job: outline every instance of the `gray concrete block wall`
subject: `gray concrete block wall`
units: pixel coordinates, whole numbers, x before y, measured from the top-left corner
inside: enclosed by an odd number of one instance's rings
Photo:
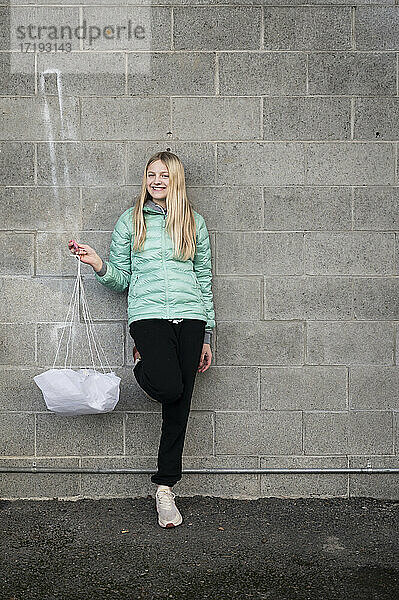
[[[170,149],[184,161],[189,196],[196,210],[205,217],[211,238],[216,320],[213,366],[196,380],[183,458],[183,468],[391,468],[399,466],[399,338],[398,317],[399,235],[398,128],[399,98],[399,0],[310,0],[304,5],[298,0],[124,0],[119,3],[54,0],[37,4],[4,2],[0,9],[4,35],[0,39],[0,466],[33,466],[155,469],[162,411],[144,396],[132,374],[132,342],[127,328],[126,297],[97,284],[90,267],[82,265],[86,293],[97,332],[115,372],[122,378],[120,402],[112,414],[63,418],[48,411],[33,376],[52,366],[74,283],[77,262],[66,249],[71,236],[92,246],[106,259],[114,223],[139,191],[144,163],[155,150]],[[176,488],[179,494],[212,494],[236,497],[355,496],[398,498],[398,474],[186,474]],[[0,473],[0,498],[146,495],[155,491],[148,475]],[[71,52],[10,52],[13,27],[29,17],[52,23],[62,18],[64,24],[81,18],[104,25],[135,18],[146,25],[146,37],[122,43],[84,40]],[[83,340],[76,361],[86,360]]]

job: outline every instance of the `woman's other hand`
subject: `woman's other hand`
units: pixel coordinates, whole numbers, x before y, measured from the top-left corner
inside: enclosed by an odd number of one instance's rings
[[[201,354],[200,363],[198,368],[198,372],[204,372],[208,369],[211,364],[212,358],[212,353],[211,349],[210,344],[205,344],[204,342]]]
[[[93,248],[86,244],[77,243],[78,250],[75,249],[74,244],[74,240],[69,240],[68,245],[69,249],[73,254],[78,255],[80,261],[93,267],[95,271],[100,271],[103,263],[101,258],[98,255]]]

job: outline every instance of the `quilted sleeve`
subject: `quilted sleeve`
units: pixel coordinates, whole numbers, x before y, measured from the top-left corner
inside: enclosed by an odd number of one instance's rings
[[[131,275],[131,234],[126,223],[125,212],[119,218],[112,233],[110,246],[109,261],[105,261],[106,267],[105,275],[100,276],[94,271],[95,279],[107,287],[115,291],[122,292],[129,286]]]
[[[197,235],[197,246],[195,255],[193,261],[193,265],[200,287],[204,299],[207,315],[206,329],[209,330],[213,329],[215,325],[215,318],[212,288],[212,261],[209,235],[205,221],[201,215]]]

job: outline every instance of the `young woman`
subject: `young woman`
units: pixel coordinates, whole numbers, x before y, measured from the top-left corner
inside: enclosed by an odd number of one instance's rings
[[[92,266],[97,280],[110,289],[121,292],[128,288],[128,322],[130,334],[134,341],[134,376],[148,397],[162,404],[162,425],[158,456],[158,471],[150,477],[158,487],[155,495],[159,526],[173,527],[182,523],[182,516],[175,504],[172,488],[182,477],[182,455],[193,389],[197,372],[203,373],[209,368],[212,358],[211,337],[215,322],[212,287],[211,249],[208,231],[203,217],[193,209],[187,197],[183,164],[176,154],[164,151],[150,157],[145,167],[140,195],[135,203],[119,217],[112,234],[109,261],[103,261],[88,244],[79,244],[77,252],[81,261]],[[68,244],[70,251],[75,253],[72,240]]]

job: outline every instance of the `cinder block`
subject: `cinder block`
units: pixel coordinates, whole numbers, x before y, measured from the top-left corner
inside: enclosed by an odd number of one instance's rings
[[[35,54],[32,52],[0,52],[0,87],[2,96],[35,95]],[[8,38],[6,38],[6,44],[9,46]]]
[[[55,185],[110,185],[124,182],[124,144],[115,142],[99,142],[69,143],[59,142],[53,146],[49,144],[37,143],[38,177],[38,185],[45,185],[51,182]],[[57,164],[56,177],[52,182],[52,165]]]
[[[259,369],[255,367],[248,367],[213,366],[204,374],[198,374],[196,378],[194,391],[192,401],[192,408],[202,410],[245,410],[250,411],[259,409]]]
[[[210,232],[214,299],[217,316],[211,369],[196,377],[182,468],[292,466],[345,467],[349,457],[352,465],[396,466],[399,443],[398,395],[399,343],[396,278],[399,271],[397,130],[393,124],[397,112],[397,13],[394,0],[367,0],[355,10],[355,49],[351,47],[351,25],[354,13],[349,3],[279,3],[274,0],[214,0],[211,12],[208,0],[130,0],[115,7],[101,3],[99,12],[89,0],[82,16],[112,22],[133,18],[149,24],[144,39],[126,43],[122,51],[113,40],[82,44],[92,52],[38,54],[37,82],[33,54],[8,52],[7,6],[0,7],[5,25],[0,40],[0,107],[4,119],[0,152],[0,253],[2,257],[0,295],[0,411],[4,411],[0,439],[1,464],[37,465],[156,468],[163,407],[147,398],[133,375],[133,342],[127,324],[127,293],[114,293],[95,282],[93,268],[77,261],[66,247],[71,237],[94,248],[104,261],[108,259],[111,233],[118,218],[140,195],[145,157],[163,148],[177,153],[184,163],[188,193],[194,209],[204,216]],[[96,332],[110,365],[121,378],[120,400],[112,414],[64,417],[49,412],[32,377],[53,365],[59,339],[64,334],[56,366],[64,366],[68,328],[63,328],[79,263]],[[350,496],[396,497],[397,479],[394,475],[322,474],[187,474],[179,484],[180,495],[207,494],[224,497],[341,497]],[[0,473],[0,497],[12,498],[144,496],[155,492],[149,474],[131,475]],[[73,366],[92,366],[85,324],[75,322]],[[78,3],[61,0],[56,14],[78,15]],[[21,0],[20,13],[48,13],[48,7],[24,6],[29,0]],[[355,108],[354,141],[350,136],[350,108]]]
[[[121,293],[102,286],[98,281],[85,278],[84,283],[85,295],[89,308],[91,316],[94,321],[112,321],[116,320],[121,321],[127,319],[127,297],[128,289]]]
[[[0,348],[0,365],[30,366],[35,364],[35,326],[30,323],[26,324],[0,324],[0,337],[1,341]]]
[[[399,230],[399,188],[395,187],[394,188],[384,187],[373,186],[369,187],[355,187],[353,191],[354,193],[354,209],[353,213],[354,225],[354,229],[367,230]]]
[[[248,53],[242,52],[222,53],[218,56],[219,72],[219,94],[227,96],[248,96],[277,95],[281,96],[288,95],[306,95],[306,57],[304,53],[254,52]],[[252,144],[251,153],[255,150]],[[280,176],[284,175],[280,171]]]
[[[80,492],[80,475],[77,473],[38,473],[21,472],[11,473],[8,472],[4,473],[0,473],[0,499],[37,499],[78,496]],[[31,458],[22,458],[0,459],[0,464],[5,467],[32,467],[34,464],[38,467],[65,468],[79,468],[79,458],[49,458],[51,457],[40,458],[35,456]]]
[[[110,366],[123,366],[124,350],[123,327],[119,322],[99,323],[94,323],[94,333],[97,345],[101,344],[107,359],[99,348],[98,353],[93,346],[93,339],[91,338],[93,356],[90,351],[86,326],[83,322],[79,323],[75,321],[72,327],[59,324],[40,323],[37,325],[38,363],[43,368],[52,368],[56,358],[58,343],[60,347],[57,357],[55,368],[60,368],[65,365],[65,361],[67,357],[67,367],[78,368],[82,367],[93,368],[93,359],[96,370],[100,370],[102,363],[106,368],[106,358]],[[67,349],[68,339],[70,344]]]
[[[250,366],[261,365],[293,365],[303,364],[303,323],[273,322],[260,321],[256,322],[239,321],[241,322],[222,322],[218,323],[217,340],[217,355],[218,365],[246,365]]]
[[[11,10],[14,10],[14,6],[12,9],[8,6],[0,6],[0,21],[2,24],[2,33],[0,37],[0,51],[7,51],[11,50],[10,43],[11,30],[10,23]]]
[[[175,7],[173,15],[173,47],[177,50],[258,50],[260,43],[261,21],[261,7],[219,7],[209,10],[209,6],[198,7]]]
[[[154,494],[156,487],[150,480],[151,474],[136,474],[132,473],[120,474],[97,474],[87,473],[80,475],[81,479],[81,493],[85,496],[104,498],[105,497],[122,497],[126,498],[135,497],[146,497],[150,494]],[[157,470],[155,457],[127,456],[121,457],[81,457],[81,463],[83,468],[99,468],[104,469],[133,468],[153,469],[154,473]]]
[[[356,365],[349,368],[349,405],[351,409],[368,410],[399,410],[399,368],[396,366],[389,367]]]
[[[354,278],[354,308],[355,318],[359,320],[365,319],[368,320],[399,320],[399,304],[398,300],[399,292],[399,278],[387,278],[379,277],[377,278]]]
[[[224,140],[259,139],[262,135],[260,129],[260,103],[259,98],[243,98],[207,97],[205,98],[172,98],[171,100],[174,135],[176,139],[185,140],[195,139],[200,140]],[[195,119],[191,117],[197,115]]]
[[[376,96],[396,96],[396,59],[394,53],[374,53],[355,51],[349,52],[313,52],[308,55],[309,88],[307,92],[311,95],[335,95]]]
[[[263,139],[268,140],[323,140],[350,139],[350,98],[295,97],[284,98],[276,97],[264,97],[263,102]]]
[[[129,39],[127,29],[120,31],[118,37],[117,25],[127,25],[127,11],[126,2],[124,2],[125,6],[107,6],[108,2],[100,2],[98,6],[82,6],[82,18],[90,24],[97,25],[100,30],[97,37],[97,31],[92,30],[90,39],[89,34],[82,40],[83,50],[86,51],[114,52],[120,50],[134,49],[147,50],[151,44],[150,33],[148,26],[148,14],[146,10],[143,15],[143,11],[138,6],[136,14],[133,18],[133,30],[137,23],[144,27],[143,39],[138,39],[134,37],[134,31],[131,39]],[[165,22],[165,34],[167,31],[169,22]],[[110,27],[106,28],[109,23]]]
[[[83,40],[83,49],[88,50],[110,51],[126,49],[130,51],[135,50],[168,50],[171,46],[171,8],[152,6],[152,2],[133,2],[129,1],[121,4],[132,4],[136,6],[83,6],[83,18],[86,18],[88,23],[100,23],[102,27],[108,24],[114,27],[114,32],[110,33],[107,40],[103,36],[89,44],[89,38]],[[132,21],[130,39],[127,30],[121,32],[118,40],[117,33],[117,25],[127,26],[128,20]],[[136,27],[140,28],[135,31]]]
[[[355,28],[356,48],[359,50],[371,51],[372,50],[382,51],[391,50],[399,50],[398,34],[399,20],[399,14],[397,6],[357,6],[355,16]]]
[[[215,417],[215,455],[221,454],[242,455],[257,454],[297,454],[302,452],[302,424],[300,411],[263,411],[259,412],[216,412]]]
[[[123,212],[133,205],[140,192],[140,186],[114,185],[109,187],[91,187],[82,189],[82,225],[80,229],[87,231],[93,230],[112,231],[118,219]]]
[[[185,53],[167,52],[158,53],[154,52],[147,55],[140,53],[129,52],[127,59],[127,93],[131,96],[174,96],[177,92],[180,97],[186,95],[190,96],[215,95],[215,55],[211,52],[206,53],[190,52]]]
[[[346,367],[305,366],[301,367],[261,367],[261,409],[266,410],[343,410],[347,408],[347,371]]]
[[[258,321],[261,317],[261,283],[260,278],[230,277],[216,277],[213,282],[213,291],[215,310],[218,314],[218,321],[229,320],[241,320],[245,310],[245,319],[248,321]],[[237,298],[245,298],[245,309],[241,302],[237,302]]]
[[[264,48],[268,50],[351,50],[351,7],[324,7],[320,6],[312,7],[298,6],[300,7],[272,7],[264,9]]]
[[[305,273],[316,275],[368,275],[385,275],[394,273],[394,234],[378,232],[320,232],[314,233],[305,233]]]
[[[0,291],[0,319],[7,322],[16,322],[30,324],[39,321],[64,321],[66,318],[74,284],[71,279],[54,278],[4,277]],[[18,298],[18,302],[12,301],[13,298]]]
[[[65,24],[72,28],[79,26],[79,6],[57,6],[57,4],[73,4],[73,2],[44,2],[37,6],[31,5],[35,3],[25,0],[17,3],[6,2],[12,6],[9,20],[11,35],[11,43],[7,49],[15,51],[26,52],[50,53],[54,51],[53,44],[57,43],[58,48],[54,53],[79,49],[79,40],[75,37],[69,38],[67,31],[64,32],[64,38],[62,39],[58,28]],[[24,37],[17,35],[17,28],[20,23],[24,26]],[[47,25],[48,31],[44,30],[38,32],[37,27]],[[51,31],[51,26],[57,26],[57,37],[54,36],[54,31]],[[28,24],[32,24],[35,28],[30,32],[27,31]],[[71,42],[71,46],[65,46],[66,41]],[[36,46],[36,50],[34,44],[43,43],[43,46]],[[52,43],[51,49],[45,44]],[[58,49],[64,43],[63,50]],[[48,6],[43,6],[43,4],[48,4]]]
[[[216,270],[218,274],[239,274],[254,275],[258,274],[273,275],[277,274],[286,275],[297,275],[303,273],[303,233],[271,233],[249,232],[217,232],[217,241]]]
[[[32,185],[34,182],[34,144],[22,142],[0,142],[0,185]]]
[[[353,318],[352,301],[352,283],[350,278],[344,277],[335,277],[309,276],[294,277],[266,277],[264,285],[264,319],[309,319],[316,320],[331,319],[346,320]]]
[[[394,162],[394,145],[385,143],[351,142],[336,142],[314,143],[309,142],[306,146],[306,183],[317,185],[393,185],[395,181]]]
[[[306,412],[303,414],[304,424],[304,452],[308,455],[326,455],[333,454],[337,455],[341,454],[345,455],[348,451],[348,413],[343,411],[341,412]]]
[[[268,473],[261,475],[261,496],[267,496],[289,498],[308,497],[347,497],[347,483],[348,475],[344,473]],[[272,457],[261,457],[261,468],[319,468],[323,469],[332,468],[347,468],[347,457],[329,456],[318,457],[302,456],[274,456]]]
[[[29,275],[33,274],[33,260],[34,238],[33,234],[15,233],[6,231],[0,233],[0,275]]]
[[[305,454],[346,454],[350,453],[357,454],[373,453],[378,454],[392,454],[393,449],[392,428],[392,413],[381,411],[349,411],[340,413],[326,412],[313,413],[309,412],[304,414],[304,430]]]
[[[185,496],[202,495],[215,497],[219,497],[243,499],[258,498],[260,490],[258,475],[249,473],[239,474],[235,473],[197,474],[183,473],[183,477],[177,487],[179,496]],[[223,456],[185,457],[183,454],[183,471],[186,469],[241,469],[258,468],[258,458],[253,456]]]
[[[29,187],[1,187],[0,192],[0,221],[10,230],[36,229],[41,231],[52,230],[81,229],[79,188]]]
[[[358,364],[373,365],[393,365],[394,335],[392,323],[376,322],[348,322],[344,323],[336,322],[311,322],[307,323],[307,364],[317,364],[354,365]]]
[[[116,96],[125,95],[125,83],[126,77],[125,56],[124,52],[73,52],[69,53],[65,52],[47,53],[38,53],[37,59],[38,63],[38,72],[37,85],[42,94],[52,94],[57,95],[62,92],[63,97],[68,96]],[[50,69],[52,73],[43,73]],[[104,159],[104,165],[108,161]],[[100,183],[97,179],[96,184]]]
[[[195,210],[203,216],[206,222],[209,231],[213,230],[217,231],[224,230],[261,230],[263,226],[263,222],[262,189],[258,187],[242,188],[228,188],[221,186],[215,187],[193,187],[188,189],[189,196]]]
[[[168,140],[170,102],[168,98],[117,98],[82,98],[81,117],[82,121],[81,130],[83,140],[125,140],[138,139],[142,140],[151,139]]]
[[[349,473],[349,497],[363,497],[385,499],[399,499],[398,488],[398,473],[359,473]],[[379,456],[353,457],[349,456],[349,466],[353,468],[365,468],[369,465],[373,468],[398,468],[399,464],[398,457],[387,456],[385,457]]]
[[[78,98],[66,97],[62,104],[62,115],[61,115],[58,97],[38,98],[25,97],[21,98],[14,97],[12,98],[0,98],[0,109],[3,119],[3,123],[0,135],[3,140],[60,140],[77,139],[79,135],[78,129],[79,117]]]
[[[392,411],[375,410],[373,411],[357,411],[351,410],[348,414],[348,431],[349,453],[358,455],[363,454],[394,454],[393,425],[393,415]]]
[[[28,455],[34,455],[35,451],[35,446],[34,423],[35,416],[29,413],[5,412],[1,414],[0,437],[0,455],[10,457]]]
[[[254,173],[256,173],[256,185],[299,185],[305,183],[304,176],[304,147],[303,143],[286,142],[282,143],[262,142],[255,143],[247,142],[218,142],[217,147],[217,181],[223,185],[254,185]],[[250,155],[251,160],[247,160]]]
[[[174,153],[178,154],[184,165],[185,175],[186,180],[192,185],[208,185],[215,183],[215,152],[213,144],[204,142],[200,143],[194,142],[174,142],[170,141],[166,146]],[[156,142],[138,142],[130,143],[128,142],[126,147],[127,175],[126,183],[130,184],[141,185],[143,174],[143,156],[149,156],[153,153],[158,152],[160,145]]]
[[[355,98],[354,135],[354,139],[364,139],[368,140],[372,139],[381,140],[397,140],[399,136],[399,130],[397,123],[399,116],[399,105],[398,98]]]
[[[37,454],[52,456],[67,456],[84,454],[89,455],[114,455],[123,454],[123,437],[122,414],[118,413],[66,416],[48,412],[41,414],[37,414],[36,434]]]
[[[33,377],[37,375],[39,371],[37,367],[33,368],[7,367],[0,367],[0,411],[35,411],[46,410],[46,406],[42,394],[40,390],[33,380]]]
[[[302,186],[298,187],[283,187],[267,188],[264,194],[265,198],[264,205],[264,230],[294,230],[298,231],[313,230],[338,230],[351,228],[351,190],[347,187],[330,187]]]
[[[155,7],[152,2],[138,2],[146,6],[138,8],[136,0],[128,0],[127,5],[131,4],[134,6],[127,6],[127,19],[131,19],[133,23],[143,24],[145,31],[144,38],[139,46],[140,41],[137,38],[132,40],[128,48],[130,50],[144,49],[151,50],[166,50],[171,49],[172,39],[172,31],[171,27],[172,18],[171,9],[163,6]],[[98,9],[93,8],[94,16]],[[114,7],[110,7],[111,15]]]
[[[111,237],[111,232],[78,231],[76,228],[71,231],[67,231],[60,233],[37,233],[37,246],[36,275],[49,275],[77,276],[78,264],[78,259],[70,251],[68,247],[68,240],[72,238],[76,239],[80,243],[87,244],[95,250],[103,260],[109,259],[109,253]],[[87,277],[94,276],[94,271],[91,265],[81,262],[81,275]]]

